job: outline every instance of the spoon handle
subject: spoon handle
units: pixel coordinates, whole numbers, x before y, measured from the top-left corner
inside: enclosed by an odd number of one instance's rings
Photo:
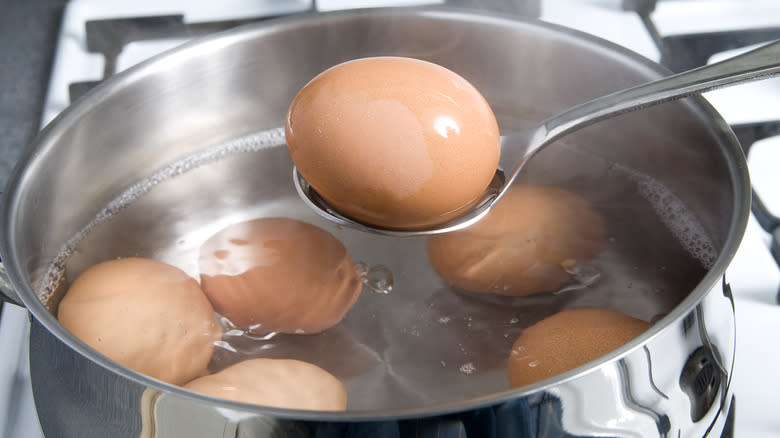
[[[528,146],[524,153],[525,157],[520,160],[518,168],[541,148],[556,139],[572,131],[613,116],[714,89],[752,80],[764,78],[780,73],[780,41],[776,41],[753,50],[720,62],[670,76],[588,101],[549,118],[532,128],[531,132],[517,134],[526,136],[525,141]],[[523,144],[509,139],[508,144]]]

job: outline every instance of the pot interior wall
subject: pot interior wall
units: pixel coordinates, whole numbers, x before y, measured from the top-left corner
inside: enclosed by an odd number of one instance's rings
[[[330,371],[348,386],[350,410],[408,408],[467,400],[507,390],[506,362],[512,343],[523,329],[562,308],[606,307],[649,321],[670,312],[696,287],[727,238],[736,189],[729,177],[729,149],[705,112],[690,102],[670,103],[588,128],[543,152],[529,167],[519,183],[559,186],[588,199],[605,220],[610,245],[591,265],[601,276],[586,288],[557,294],[511,297],[473,294],[450,287],[430,267],[422,239],[392,239],[340,229],[320,219],[297,198],[292,183],[292,165],[284,145],[228,155],[147,187],[148,191],[107,218],[92,222],[102,209],[129,187],[159,170],[206,149],[258,131],[282,126],[288,104],[299,88],[320,71],[342,61],[364,56],[399,55],[431,60],[458,72],[474,84],[492,105],[503,132],[515,130],[579,102],[658,76],[652,67],[595,42],[546,26],[444,12],[410,13],[381,12],[369,15],[347,14],[238,30],[171,54],[116,78],[75,106],[43,135],[40,152],[24,173],[13,234],[37,238],[21,240],[15,255],[23,262],[29,282],[39,288],[63,285],[94,263],[118,257],[145,256],[172,263],[197,278],[197,253],[201,242],[225,225],[260,216],[284,216],[302,219],[330,231],[344,243],[354,261],[391,270],[394,289],[386,295],[364,292],[343,323],[321,334],[308,336],[280,335],[267,342],[240,336],[225,339],[238,353],[218,348],[211,365],[214,370],[247,357],[286,357],[310,361]],[[681,244],[669,228],[668,212],[654,203],[649,191],[660,186],[666,198],[685,206],[705,238],[698,246]],[[66,274],[60,284],[45,275],[65,247],[71,252],[53,272]],[[56,292],[45,304],[54,311],[59,296]],[[89,232],[72,241],[90,222]]]

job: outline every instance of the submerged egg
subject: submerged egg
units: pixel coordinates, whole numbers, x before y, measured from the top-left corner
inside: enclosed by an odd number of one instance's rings
[[[267,359],[263,358],[242,361],[214,374],[201,377],[183,386],[186,389],[214,397],[240,402],[280,408],[326,411],[342,411],[346,409],[347,393],[342,383],[335,377],[321,368],[303,361],[283,359]]]
[[[586,308],[585,309],[567,310],[555,314],[523,330],[512,348],[508,363],[508,373],[510,385],[515,388],[531,384],[568,371],[593,360],[625,344],[642,333],[650,327],[650,323],[607,309]]]
[[[355,302],[362,289],[362,282],[343,244],[327,231],[305,222],[286,218],[261,218],[231,225],[211,237],[201,246],[199,260],[202,287],[215,309],[238,327],[258,332],[317,333],[339,323]]]
[[[286,139],[290,154],[299,172],[322,198],[342,214],[371,225],[397,229],[415,229],[443,223],[466,211],[479,199],[492,179],[498,164],[500,149],[500,136],[496,120],[490,107],[478,90],[462,77],[444,67],[421,60],[397,57],[378,57],[353,60],[333,67],[320,74],[302,88],[291,104],[286,123]]]
[[[484,219],[463,230],[433,236],[426,241],[426,250],[432,267],[448,283],[468,291],[518,296],[557,291],[572,277],[567,270],[576,262],[594,258],[606,245],[603,220],[584,199],[568,191],[553,187],[526,185],[514,185]]]
[[[144,374],[172,384],[182,384],[204,374],[212,353],[214,342],[220,340],[221,330],[212,307],[195,280],[176,267],[152,260],[140,258],[124,258],[105,262],[92,266],[76,278],[59,304],[57,318],[63,326],[91,347],[122,365]]]

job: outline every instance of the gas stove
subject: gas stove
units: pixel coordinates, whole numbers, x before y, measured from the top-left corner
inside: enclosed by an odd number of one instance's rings
[[[104,79],[150,57],[194,38],[243,24],[295,13],[365,7],[447,3],[459,6],[490,8],[506,13],[529,16],[587,32],[617,43],[666,66],[673,71],[682,71],[717,60],[761,42],[780,38],[780,2],[769,0],[524,0],[394,0],[227,0],[220,2],[193,2],[185,0],[144,0],[120,3],[95,0],[71,0],[65,8],[40,126],[44,126],[76,99]],[[736,298],[737,330],[737,358],[733,382],[738,406],[732,429],[723,436],[774,437],[780,430],[780,419],[773,404],[780,387],[772,366],[780,361],[780,347],[770,339],[780,331],[780,308],[777,302],[780,285],[780,229],[777,215],[780,210],[780,176],[775,168],[780,162],[780,78],[704,94],[732,126],[746,149],[755,193],[753,211],[744,240],[726,275]],[[26,310],[4,305],[0,320],[0,429],[0,436],[42,438],[31,393],[27,345],[29,326]]]

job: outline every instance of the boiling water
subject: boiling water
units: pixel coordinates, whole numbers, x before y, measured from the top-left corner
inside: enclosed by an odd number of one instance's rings
[[[449,287],[432,269],[426,255],[424,238],[392,238],[343,229],[320,218],[298,199],[292,184],[292,168],[280,130],[271,130],[219,145],[168,166],[126,190],[65,246],[53,264],[40,295],[53,311],[68,281],[95,263],[119,257],[144,256],[172,264],[198,279],[198,249],[206,239],[229,224],[259,217],[282,216],[306,221],[331,232],[345,245],[366,287],[342,323],[321,333],[310,335],[244,332],[222,317],[224,336],[215,349],[210,368],[214,371],[250,357],[289,358],[315,363],[340,379],[348,389],[350,410],[404,409],[453,402],[509,390],[506,365],[512,344],[523,329],[552,314],[567,308],[606,307],[649,322],[668,312],[694,288],[714,260],[715,249],[701,225],[674,194],[648,176],[610,162],[568,150],[547,149],[528,166],[521,179],[523,183],[553,184],[585,197],[605,219],[609,246],[595,259],[569,267],[572,280],[558,292],[516,297],[472,293]]]

